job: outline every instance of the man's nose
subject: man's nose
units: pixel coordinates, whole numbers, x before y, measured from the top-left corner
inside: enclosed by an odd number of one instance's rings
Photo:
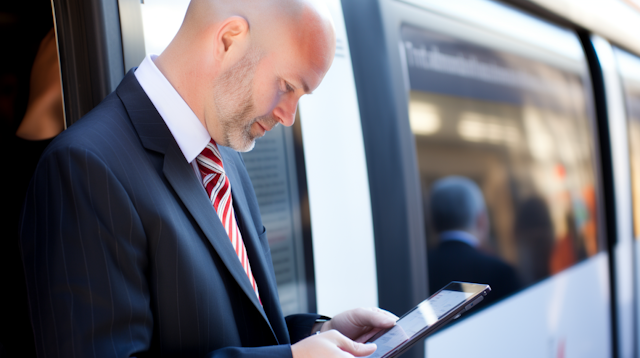
[[[289,98],[283,98],[276,108],[274,110],[274,115],[283,126],[290,126],[294,124],[297,107],[299,97],[290,96]]]

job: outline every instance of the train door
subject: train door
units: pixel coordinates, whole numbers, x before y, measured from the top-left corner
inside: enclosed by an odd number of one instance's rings
[[[623,92],[626,118],[626,129],[629,152],[631,179],[631,197],[633,208],[633,215],[632,219],[633,239],[629,243],[632,249],[628,251],[633,253],[633,266],[631,279],[635,281],[635,290],[627,295],[632,297],[631,303],[632,307],[626,312],[636,319],[630,323],[634,325],[635,332],[628,339],[635,344],[636,357],[639,353],[637,344],[640,340],[640,328],[638,324],[640,320],[640,306],[638,306],[638,289],[640,285],[640,173],[640,57],[618,48],[614,48],[615,55],[622,84],[621,88]]]
[[[467,356],[518,357],[606,357],[612,355],[610,273],[606,241],[598,132],[589,66],[579,37],[571,31],[546,22],[496,2],[484,1],[444,2],[425,0],[383,1],[345,5],[365,136],[374,216],[378,213],[382,192],[376,192],[372,177],[382,175],[383,169],[375,166],[372,157],[400,164],[394,175],[403,176],[404,203],[421,215],[408,240],[422,240],[427,245],[430,291],[438,289],[438,280],[472,277],[486,267],[467,264],[481,256],[496,269],[482,277],[494,287],[496,301],[428,339],[424,348],[427,357]],[[453,175],[476,184],[485,200],[490,232],[464,248],[468,259],[451,268],[456,256],[444,263],[439,260],[445,240],[451,240],[451,233],[441,230],[432,220],[434,183]],[[394,297],[383,298],[382,292],[392,286],[379,277],[385,253],[377,250],[381,306],[393,301]],[[376,223],[376,248],[399,241],[389,232],[379,231]],[[355,40],[368,34],[376,39],[354,45]],[[403,266],[414,269],[420,266],[407,259]],[[413,285],[412,276],[400,284]],[[447,231],[465,231],[454,226]]]
[[[603,152],[602,173],[605,184],[607,212],[607,235],[609,239],[610,256],[612,260],[612,287],[615,321],[613,333],[617,341],[617,355],[621,357],[634,357],[634,306],[632,208],[632,200],[630,178],[628,131],[627,121],[625,117],[624,95],[614,49],[609,42],[598,36],[593,35],[586,39],[586,52],[593,51],[593,67],[599,72],[592,72],[596,83],[595,93],[599,103],[599,111],[602,148],[608,148],[608,153]]]

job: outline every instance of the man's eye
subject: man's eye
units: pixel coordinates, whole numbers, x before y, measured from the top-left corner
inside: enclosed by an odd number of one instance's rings
[[[289,83],[285,82],[285,86],[286,92],[293,92],[294,90],[293,88]]]
[[[279,92],[283,94],[288,93],[296,91],[295,90],[288,82],[281,79],[280,82],[279,88]]]

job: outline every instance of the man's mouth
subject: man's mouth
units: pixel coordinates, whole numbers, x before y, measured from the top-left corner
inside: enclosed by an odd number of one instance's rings
[[[265,133],[271,130],[278,125],[278,121],[271,117],[261,117],[262,120],[257,120],[256,122]]]
[[[261,129],[262,129],[263,133],[263,135],[267,133],[265,132],[267,132],[272,128],[267,128],[266,126],[259,122],[256,122]]]

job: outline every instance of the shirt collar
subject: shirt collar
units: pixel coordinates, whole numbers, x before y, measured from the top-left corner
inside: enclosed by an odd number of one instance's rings
[[[191,163],[204,149],[211,138],[209,133],[185,101],[156,66],[154,62],[157,55],[149,54],[135,71],[135,75],[142,88],[149,98],[166,124],[177,143],[187,162]]]
[[[479,240],[474,236],[467,232],[459,230],[451,230],[449,231],[444,231],[439,234],[441,242],[450,241],[457,241],[465,243],[473,247],[479,247]]]

